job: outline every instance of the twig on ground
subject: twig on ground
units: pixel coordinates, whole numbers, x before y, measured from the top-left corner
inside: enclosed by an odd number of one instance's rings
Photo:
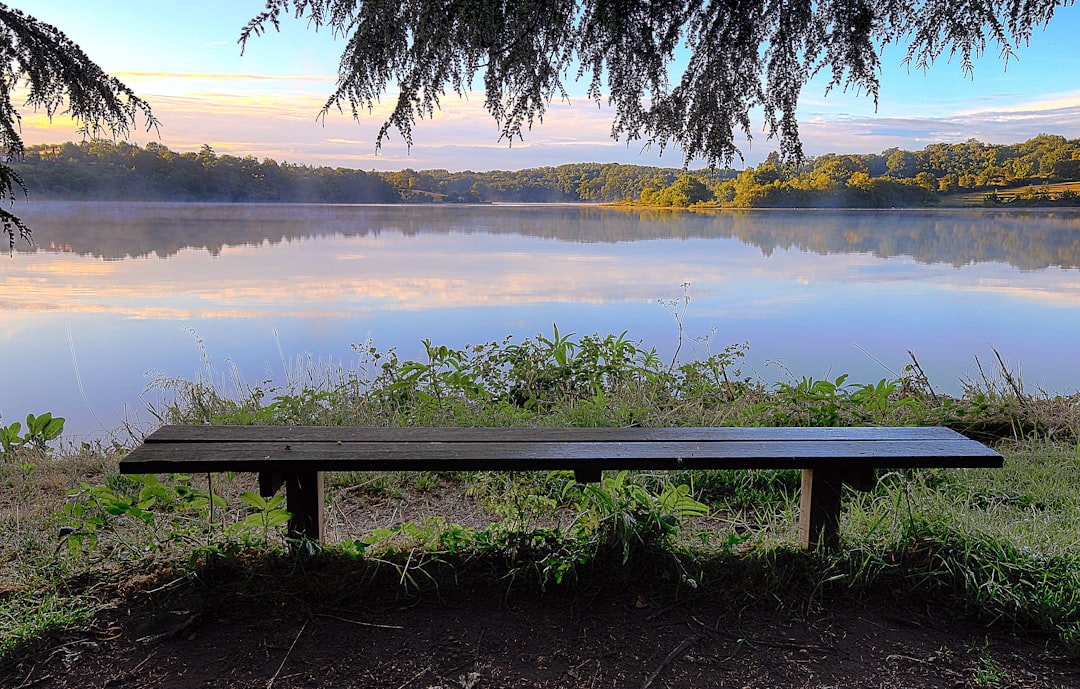
[[[700,636],[695,635],[688,638],[678,645],[648,677],[642,686],[642,689],[648,689],[659,674],[677,658],[689,648],[700,640]]]
[[[274,674],[269,680],[266,685],[267,689],[272,689],[274,683],[280,674],[303,632],[305,631],[308,621],[306,620],[297,634],[277,669]]]
[[[398,687],[398,689],[403,689],[410,684],[421,677],[428,672],[432,668],[425,667],[411,677]]]
[[[135,677],[139,672],[150,660],[156,656],[157,650],[149,654],[140,662],[132,668],[108,680],[102,687],[121,686],[127,685],[129,680]]]
[[[734,641],[739,644],[746,644],[750,646],[760,646],[771,648],[811,651],[821,653],[837,653],[836,649],[813,644],[774,641],[760,638],[751,638],[740,633],[733,633],[722,631],[717,628],[710,627],[691,615],[692,620],[710,634]]]
[[[926,666],[932,666],[942,673],[955,677],[962,677],[963,675],[951,669],[935,663],[932,659],[928,660],[901,654],[891,654],[885,657],[885,662],[896,662],[902,660],[915,663]]]
[[[30,676],[37,668],[36,664],[31,670],[22,683],[17,686],[16,689],[27,689],[30,687],[37,685],[55,677],[51,674],[46,674],[39,678],[32,680],[31,681]]]
[[[185,574],[153,589],[141,592],[144,595],[151,595],[165,590],[191,580],[195,576],[192,574]]]
[[[397,625],[388,625],[358,621],[334,615],[320,613],[316,616],[333,619],[344,622],[361,626],[372,627],[386,629],[404,629],[405,627]]]

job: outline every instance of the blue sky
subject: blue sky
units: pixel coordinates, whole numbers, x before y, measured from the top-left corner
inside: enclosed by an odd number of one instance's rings
[[[138,131],[131,139],[141,145],[156,140],[178,151],[196,150],[205,142],[221,153],[273,158],[280,161],[374,169],[513,169],[585,161],[681,166],[683,157],[677,149],[663,154],[609,138],[612,111],[579,95],[566,103],[553,103],[545,120],[512,146],[498,140],[498,128],[484,110],[482,93],[463,100],[448,95],[435,119],[418,122],[411,152],[396,137],[376,155],[373,140],[393,97],[384,100],[383,108],[356,124],[348,114],[334,114],[321,123],[315,118],[335,82],[340,45],[326,32],[313,32],[302,22],[287,20],[281,29],[253,40],[242,57],[237,41],[241,27],[264,6],[262,0],[108,0],[16,0],[10,4],[61,28],[110,74],[117,76],[150,102],[163,125],[157,135]],[[1045,31],[1039,30],[1006,68],[993,52],[976,63],[973,77],[964,77],[957,62],[940,61],[926,75],[902,67],[903,48],[891,45],[882,56],[881,94],[876,112],[872,100],[836,90],[825,97],[823,80],[806,88],[799,111],[802,136],[807,154],[879,152],[893,146],[915,150],[930,143],[962,141],[972,137],[992,143],[1014,143],[1043,132],[1080,137],[1080,8],[1061,7]],[[78,140],[74,127],[62,118],[52,122],[24,111],[23,134],[28,144]],[[759,117],[752,145],[742,147],[747,164],[757,164],[777,145],[765,137]],[[572,95],[584,92],[584,84],[570,90]]]

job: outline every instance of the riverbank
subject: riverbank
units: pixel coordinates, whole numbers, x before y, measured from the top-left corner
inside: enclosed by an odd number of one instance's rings
[[[1080,677],[1069,609],[1075,586],[1076,454],[1074,448],[1033,441],[1001,445],[1008,463],[1002,472],[934,472],[889,480],[869,497],[847,500],[843,551],[828,559],[798,552],[791,529],[793,484],[786,476],[696,477],[695,493],[712,507],[709,517],[682,519],[674,541],[648,541],[646,528],[634,529],[625,562],[616,542],[592,551],[572,524],[573,505],[557,507],[568,524],[561,533],[541,511],[564,494],[557,480],[541,476],[333,476],[329,489],[334,537],[326,551],[301,563],[289,555],[278,534],[227,534],[253,513],[237,493],[256,488],[249,479],[217,477],[213,491],[226,502],[210,525],[200,509],[156,506],[157,529],[137,520],[105,528],[95,549],[74,556],[59,539],[55,519],[36,519],[42,496],[57,510],[68,503],[60,486],[124,487],[111,458],[86,454],[25,470],[16,481],[5,464],[4,481],[22,497],[23,521],[6,540],[2,599],[5,650],[0,675],[3,686],[84,687],[137,683],[141,686],[320,687],[459,686],[509,687],[646,686],[695,687],[704,682],[761,687],[835,686],[1066,687]],[[196,478],[188,485],[197,492],[211,487]]]
[[[259,500],[251,476],[120,477],[115,466],[125,447],[21,448],[0,460],[0,520],[8,536],[0,546],[0,677],[11,686],[73,686],[88,679],[156,686],[197,680],[211,686],[539,686],[695,686],[707,674],[746,686],[879,686],[1066,686],[1080,675],[1080,547],[1077,543],[1080,397],[1032,395],[1017,387],[1015,373],[999,369],[955,398],[935,393],[914,367],[901,379],[859,384],[842,377],[768,386],[738,374],[739,348],[684,365],[668,365],[619,336],[567,337],[555,336],[464,351],[428,343],[426,360],[405,360],[372,349],[365,379],[337,369],[303,371],[290,387],[221,389],[219,379],[171,380],[164,422],[383,425],[783,425],[946,424],[993,444],[1007,457],[1001,470],[929,470],[887,474],[872,492],[846,494],[841,551],[831,555],[801,553],[796,546],[797,476],[793,471],[616,474],[589,488],[560,473],[395,475],[344,473],[327,478],[328,539],[325,549],[298,561],[280,531],[281,504]],[[693,499],[679,504],[663,499],[674,487]]]

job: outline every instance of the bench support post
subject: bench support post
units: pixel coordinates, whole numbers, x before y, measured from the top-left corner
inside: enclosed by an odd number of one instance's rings
[[[270,498],[274,496],[284,483],[284,475],[277,471],[260,471],[258,475],[260,491],[260,495],[265,498]]]
[[[602,472],[600,469],[586,468],[575,468],[574,471],[575,481],[579,483],[599,483],[602,478]]]
[[[835,550],[839,545],[839,524],[841,511],[842,473],[836,470],[824,469],[803,469],[800,496],[799,536],[801,545],[808,550],[820,548],[824,550]]]
[[[322,541],[325,534],[323,507],[324,501],[324,483],[323,472],[315,471],[299,471],[285,475],[286,497],[286,508],[292,515],[288,525],[288,537],[293,538],[304,538],[317,541]]]

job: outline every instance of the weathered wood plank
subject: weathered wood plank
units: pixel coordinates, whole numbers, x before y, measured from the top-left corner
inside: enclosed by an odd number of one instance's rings
[[[611,469],[752,469],[815,468],[853,464],[861,468],[970,467],[1000,467],[1001,455],[976,442],[963,439],[919,441],[835,441],[824,443],[810,441],[704,442],[673,442],[453,443],[387,443],[225,442],[215,445],[176,443],[157,443],[137,448],[121,461],[121,473],[147,473],[204,471],[253,471],[280,466],[317,468],[321,470],[436,471],[467,470],[525,470],[594,468]]]
[[[297,441],[224,441],[213,444],[193,444],[184,442],[147,444],[128,454],[132,461],[141,456],[169,457],[247,456],[256,461],[313,458],[324,457],[331,461],[341,458],[354,457],[361,459],[399,458],[403,460],[442,458],[461,461],[512,458],[696,458],[823,458],[856,459],[923,457],[993,459],[1001,456],[977,442],[962,438],[955,439],[863,441],[855,440],[836,440],[828,442],[797,440],[762,440],[738,442],[709,441],[571,442],[344,442],[332,443]]]
[[[420,427],[416,428],[252,426],[209,426],[172,425],[161,427],[146,438],[145,443],[170,442],[208,443],[261,441],[346,442],[598,442],[714,441],[727,442],[753,442],[763,440],[800,440],[830,442],[838,440],[901,440],[922,441],[938,439],[964,439],[961,434],[945,427],[844,427],[840,428],[788,427],[592,428],[552,428]]]

